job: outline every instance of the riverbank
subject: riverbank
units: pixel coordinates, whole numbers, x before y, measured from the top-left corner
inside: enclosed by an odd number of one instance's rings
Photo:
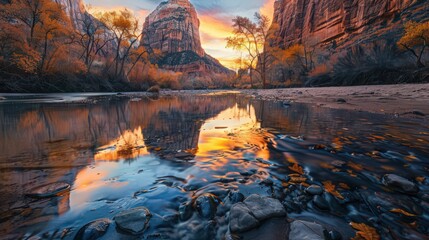
[[[256,99],[282,101],[286,104],[293,104],[294,102],[312,104],[322,107],[360,111],[364,111],[373,113],[388,114],[399,116],[416,117],[422,118],[429,115],[429,84],[403,84],[399,85],[379,85],[361,86],[339,87],[307,88],[302,88],[254,90],[236,90],[232,91],[212,90],[178,91],[161,91],[162,96],[198,94],[198,95],[205,94],[239,93]]]

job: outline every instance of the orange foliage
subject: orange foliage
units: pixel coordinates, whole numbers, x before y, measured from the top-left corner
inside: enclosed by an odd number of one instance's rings
[[[352,222],[351,225],[354,229],[358,230],[354,239],[376,240],[380,240],[380,237],[375,228],[374,228],[362,223],[356,223]]]
[[[304,174],[303,168],[296,163],[291,166],[289,166],[289,169],[300,174]]]
[[[344,199],[344,197],[336,190],[336,186],[330,181],[324,181],[323,184],[326,191],[330,193],[336,197],[340,199]]]

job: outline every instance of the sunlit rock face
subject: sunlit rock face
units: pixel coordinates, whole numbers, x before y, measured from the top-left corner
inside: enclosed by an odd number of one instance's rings
[[[83,20],[84,22],[85,17],[89,16],[89,13],[86,12],[85,6],[83,0],[54,0],[58,3],[62,5],[66,13],[70,19],[73,25],[76,29],[82,30]]]
[[[411,19],[417,21],[428,19],[427,11],[429,10],[429,5],[428,1],[411,0],[375,0],[371,1],[351,0],[277,0],[275,3],[275,11],[273,21],[273,28],[278,38],[277,45],[283,47],[287,47],[295,43],[306,42],[310,44],[320,44],[328,47],[332,46],[336,47],[345,48],[358,44],[381,39],[388,40],[394,40],[399,37],[403,29],[403,23]]]
[[[143,35],[141,44],[151,51],[160,51],[163,57],[156,63],[163,68],[174,71],[200,75],[204,75],[204,73],[229,73],[230,71],[221,65],[217,60],[206,54],[201,45],[199,30],[200,22],[198,18],[197,13],[193,5],[187,0],[169,0],[162,3],[146,18],[143,29]]]

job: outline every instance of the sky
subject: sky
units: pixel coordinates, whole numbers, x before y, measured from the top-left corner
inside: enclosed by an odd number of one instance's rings
[[[190,0],[196,9],[201,23],[200,28],[200,34],[203,47],[207,53],[216,58],[224,65],[231,68],[235,68],[234,64],[234,60],[240,57],[240,53],[234,50],[225,48],[226,44],[226,38],[231,35],[231,31],[232,19],[236,16],[246,16],[252,18],[255,12],[259,12],[272,18],[273,10],[274,0]],[[126,8],[133,11],[140,21],[142,25],[146,16],[156,8],[162,0],[84,0],[89,7],[89,12],[96,12],[110,10],[116,10]]]

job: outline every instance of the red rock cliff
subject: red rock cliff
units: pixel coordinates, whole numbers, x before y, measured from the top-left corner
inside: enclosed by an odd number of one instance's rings
[[[156,63],[161,67],[165,69],[197,75],[204,75],[207,73],[230,73],[230,70],[224,67],[215,59],[206,54],[201,45],[199,30],[200,23],[194,6],[187,0],[169,0],[162,3],[146,18],[143,29],[143,35],[141,44],[151,51],[159,50],[164,57]]]
[[[277,44],[282,47],[287,47],[294,43],[299,43],[306,42],[314,44],[318,43],[327,46],[334,44],[339,47],[344,48],[361,43],[381,39],[394,39],[400,36],[403,28],[403,23],[410,19],[417,20],[429,19],[429,4],[427,0],[277,0],[275,3],[275,11],[273,22],[276,26],[275,31],[278,38]]]

